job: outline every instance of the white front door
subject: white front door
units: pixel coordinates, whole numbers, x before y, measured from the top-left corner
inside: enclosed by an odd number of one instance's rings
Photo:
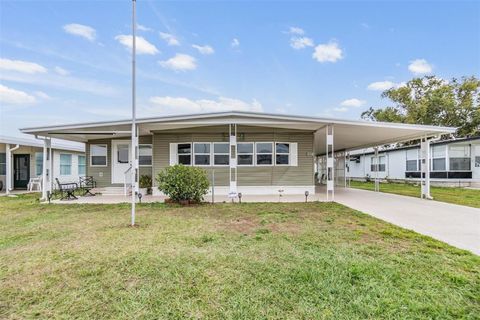
[[[125,180],[125,173],[129,168],[131,164],[131,142],[128,140],[112,140],[112,184],[119,183],[123,184]],[[130,173],[127,174],[128,184],[131,178]]]

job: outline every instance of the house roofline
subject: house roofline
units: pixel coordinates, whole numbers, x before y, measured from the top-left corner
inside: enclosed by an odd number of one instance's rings
[[[262,119],[290,121],[296,121],[316,123],[319,122],[323,123],[353,125],[392,128],[419,130],[429,130],[440,133],[454,133],[457,129],[453,127],[446,127],[426,125],[405,124],[400,123],[375,122],[360,120],[347,120],[332,118],[312,117],[296,115],[291,115],[267,113],[240,111],[228,111],[224,112],[203,113],[180,115],[174,115],[159,117],[154,117],[140,118],[136,120],[138,124],[154,123],[156,122],[161,123],[174,121],[191,120],[196,120],[234,116],[241,116]],[[24,133],[31,133],[50,130],[65,130],[100,126],[127,125],[132,124],[130,119],[123,120],[92,122],[78,123],[40,127],[35,127],[21,128],[20,131]]]

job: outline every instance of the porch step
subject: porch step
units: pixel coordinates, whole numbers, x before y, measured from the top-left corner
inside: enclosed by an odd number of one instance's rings
[[[99,188],[96,188],[92,190],[92,192],[99,193],[100,193],[103,195],[124,195],[124,188],[122,187],[103,187]],[[127,195],[131,195],[131,188],[128,188],[127,193]]]

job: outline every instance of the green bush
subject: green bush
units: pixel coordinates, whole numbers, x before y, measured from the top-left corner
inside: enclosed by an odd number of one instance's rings
[[[177,202],[185,200],[200,202],[208,192],[209,188],[209,183],[205,169],[200,169],[202,168],[180,165],[173,165],[175,166],[168,167],[163,170],[157,175],[156,179],[158,183],[158,189],[168,196],[169,196],[171,200]]]

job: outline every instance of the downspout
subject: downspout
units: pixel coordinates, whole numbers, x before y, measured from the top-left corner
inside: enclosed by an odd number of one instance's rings
[[[13,189],[12,184],[13,180],[12,169],[12,151],[13,151],[17,150],[20,146],[18,143],[14,148],[10,148],[10,144],[6,144],[6,166],[7,170],[6,175],[6,194],[8,195]]]

